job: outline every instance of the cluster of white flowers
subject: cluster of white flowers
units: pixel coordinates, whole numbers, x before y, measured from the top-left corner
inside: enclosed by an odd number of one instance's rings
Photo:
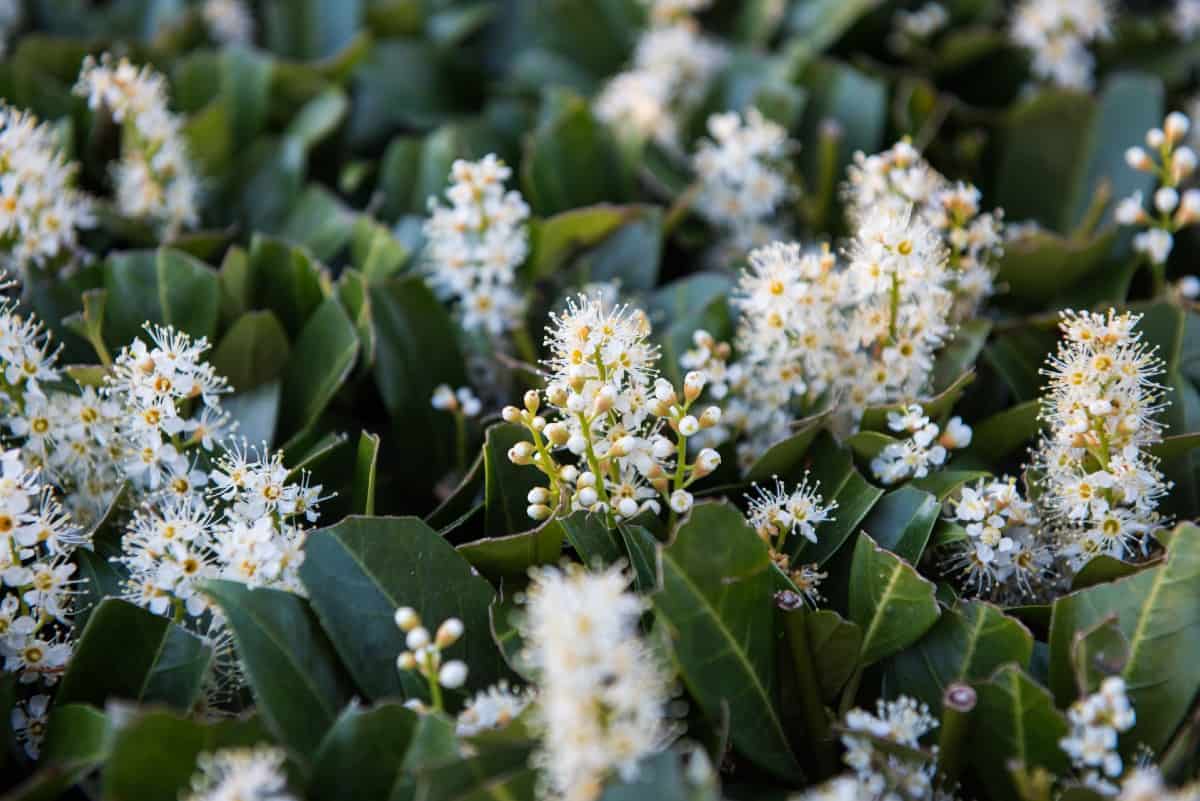
[[[764,245],[784,235],[783,226],[774,218],[793,193],[786,162],[788,147],[787,132],[783,127],[767,119],[756,108],[750,108],[743,117],[736,112],[713,114],[708,118],[707,127],[710,138],[701,138],[692,162],[701,188],[695,202],[697,211],[711,223],[721,229],[727,240],[722,249],[741,255],[752,248]]]
[[[1106,0],[1024,0],[1015,10],[1010,32],[1014,43],[1032,52],[1032,71],[1037,78],[1064,87],[1089,90],[1093,84],[1094,58],[1088,48],[1092,43],[1110,38],[1111,10]]]
[[[75,186],[78,165],[67,161],[63,155],[55,130],[24,111],[0,103],[0,250],[4,255],[4,268],[19,274],[27,273],[30,269],[69,266],[78,249],[78,229],[90,227],[93,223],[91,200]]]
[[[221,44],[228,45],[244,45],[253,43],[255,28],[254,18],[243,0],[205,0],[202,10],[203,19],[211,37]]]
[[[29,758],[36,760],[39,758],[41,745],[47,730],[49,714],[50,696],[43,694],[36,694],[26,700],[17,701],[14,705],[10,716],[11,730]]]
[[[195,226],[199,220],[198,199],[200,184],[188,155],[181,117],[169,110],[167,79],[147,65],[139,68],[124,58],[117,62],[106,52],[99,61],[90,56],[85,59],[75,93],[87,98],[90,109],[105,110],[121,128],[121,159],[114,169],[115,198],[119,212],[130,218],[150,221],[159,226],[168,238],[184,228]]]
[[[1040,536],[1039,523],[1035,505],[1022,498],[1016,480],[1009,476],[996,479],[982,479],[973,486],[963,488],[957,500],[951,501],[947,518],[963,528],[967,538],[948,545],[947,567],[961,577],[964,588],[972,595],[1007,604],[1017,604],[1032,597],[1053,579],[1053,550]]]
[[[406,649],[400,653],[397,659],[397,668],[402,671],[419,673],[428,685],[433,709],[440,712],[444,709],[442,689],[458,689],[467,681],[468,665],[460,660],[443,660],[443,652],[459,641],[464,633],[464,625],[460,619],[452,617],[442,622],[432,637],[418,614],[412,607],[399,607],[394,614],[395,623],[405,634]],[[424,705],[417,699],[411,699],[409,703],[413,708],[424,709]]]
[[[528,235],[525,224],[530,210],[517,190],[505,191],[504,183],[511,175],[511,169],[493,154],[477,162],[455,161],[450,174],[451,184],[445,194],[451,205],[442,205],[434,197],[429,200],[430,215],[424,226],[427,242],[428,280],[440,298],[457,302],[461,326],[468,331],[483,331],[494,335],[509,330],[519,323],[524,303],[515,285],[517,268],[524,262],[528,253]]]
[[[436,387],[431,399],[431,403],[434,409],[463,415],[467,417],[476,417],[482,412],[482,403],[470,387],[461,387],[456,390],[445,384]]]
[[[1200,0],[1175,0],[1173,6],[1166,14],[1168,25],[1179,39],[1186,42],[1192,42],[1200,32]]]
[[[1200,781],[1178,788],[1171,788],[1167,786],[1160,769],[1155,766],[1145,766],[1129,771],[1123,778],[1116,801],[1197,801],[1200,797]]]
[[[547,327],[548,383],[542,395],[534,391],[525,393],[523,409],[507,406],[501,414],[507,422],[525,425],[532,440],[518,443],[508,453],[512,463],[535,466],[548,477],[549,487],[538,487],[529,493],[529,514],[535,521],[581,509],[627,519],[647,509],[657,514],[664,500],[674,513],[684,514],[694,503],[688,487],[720,466],[720,455],[711,448],[703,448],[689,465],[687,451],[688,439],[720,423],[721,409],[712,405],[697,416],[692,410],[706,383],[706,376],[697,370],[686,375],[681,398],[669,381],[656,377],[659,349],[649,341],[650,327],[644,312],[623,306],[608,309],[599,299],[580,296],[570,301],[564,314],[552,314],[552,325]],[[543,411],[542,396],[549,408]],[[673,432],[674,441],[663,432]]]
[[[1075,768],[1082,772],[1086,784],[1115,794],[1117,788],[1108,781],[1120,777],[1123,771],[1123,762],[1117,748],[1119,735],[1131,729],[1136,721],[1135,712],[1126,694],[1126,687],[1123,678],[1112,676],[1103,680],[1098,691],[1075,702],[1066,714],[1071,727],[1068,735],[1060,740],[1060,746],[1070,758]]]
[[[1130,147],[1125,154],[1126,163],[1136,170],[1154,174],[1160,187],[1152,194],[1152,210],[1145,210],[1142,193],[1138,191],[1118,203],[1113,215],[1118,223],[1146,228],[1134,236],[1133,247],[1155,265],[1165,264],[1174,245],[1174,234],[1183,228],[1200,222],[1200,189],[1180,190],[1180,185],[1194,174],[1197,164],[1196,152],[1182,144],[1190,128],[1190,118],[1179,112],[1172,112],[1166,117],[1162,128],[1150,129],[1144,140],[1155,156],[1138,146]]]
[[[651,27],[640,36],[629,69],[612,77],[594,100],[595,114],[621,132],[632,132],[642,139],[649,139],[674,152],[688,144],[680,142],[680,124],[686,114],[702,100],[709,79],[726,62],[728,55],[724,47],[704,35],[691,15],[709,5],[712,0],[655,0],[651,12]]]
[[[1076,570],[1098,553],[1123,559],[1145,550],[1149,536],[1165,523],[1156,510],[1160,499],[1169,488],[1148,448],[1161,440],[1163,427],[1157,418],[1164,405],[1163,390],[1154,380],[1162,371],[1162,361],[1141,340],[1141,333],[1134,330],[1141,315],[1110,311],[1106,314],[1065,311],[1060,326],[1065,337],[1043,371],[1048,377],[1047,395],[1042,399],[1041,419],[1047,427],[1033,456],[1038,475],[1040,515],[1070,567]]]
[[[628,780],[636,773],[638,759],[663,748],[674,733],[664,713],[671,696],[671,682],[654,654],[638,634],[639,619],[647,607],[646,600],[628,590],[629,580],[619,566],[593,574],[574,564],[563,569],[548,567],[535,570],[526,601],[526,619],[523,627],[528,661],[539,677],[539,689],[535,709],[536,723],[542,730],[542,747],[534,758],[552,797],[570,801],[592,801],[601,794],[604,783],[613,772]]]
[[[889,411],[887,417],[889,430],[907,435],[906,439],[887,444],[871,461],[871,468],[876,478],[886,484],[892,484],[911,477],[920,478],[927,476],[931,470],[944,464],[949,451],[964,448],[969,445],[972,438],[972,430],[957,416],[950,419],[943,429],[929,419],[920,405],[912,404],[899,411]]]
[[[843,757],[846,764],[854,773],[853,779],[844,778],[832,797],[841,798],[852,788],[856,801],[920,801],[934,796],[935,761],[922,762],[891,753],[877,744],[875,740],[885,740],[910,749],[920,749],[920,739],[939,725],[926,706],[903,694],[893,701],[878,700],[876,715],[861,709],[852,709],[845,717],[846,732],[841,738],[846,751]],[[848,786],[853,780],[855,787]]]
[[[888,39],[889,45],[894,52],[902,54],[909,52],[930,39],[945,27],[949,21],[949,15],[944,6],[937,2],[928,2],[916,10],[899,9],[894,13],[892,21],[893,29]]]
[[[507,681],[503,680],[497,684],[479,692],[468,701],[458,716],[456,730],[459,736],[468,737],[489,730],[503,728],[522,714],[535,697],[531,688],[519,690],[510,686]]]
[[[200,754],[197,760],[197,772],[192,776],[190,791],[181,795],[182,801],[293,801],[297,798],[288,789],[285,767],[286,755],[282,749],[265,746],[250,748],[233,748]]]
[[[858,223],[880,214],[885,208],[898,217],[909,212],[920,218],[938,233],[947,251],[947,265],[950,271],[949,287],[956,297],[951,320],[961,321],[975,317],[980,305],[993,293],[993,266],[1001,254],[1004,237],[1003,209],[981,212],[981,192],[970,183],[950,182],[929,164],[906,138],[888,150],[868,156],[860,152],[855,154],[843,191],[849,218]]]
[[[804,600],[815,607],[822,599],[818,585],[828,575],[820,572],[816,564],[801,565],[793,570],[787,544],[791,535],[797,534],[812,543],[817,542],[817,526],[835,519],[832,514],[837,507],[837,501],[826,502],[819,491],[819,481],[810,485],[807,473],[791,492],[777,476],[771,489],[753,483],[753,493],[746,493],[747,509],[746,520],[769,547],[772,560],[788,575]]]

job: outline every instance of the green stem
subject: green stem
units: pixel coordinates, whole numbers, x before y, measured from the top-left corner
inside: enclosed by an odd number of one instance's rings
[[[431,697],[431,701],[433,708],[436,712],[440,712],[444,711],[444,707],[442,689],[439,683],[436,670],[429,669],[425,674],[430,687]]]
[[[897,274],[893,272],[889,304],[890,317],[889,324],[889,341],[894,344],[897,338],[899,305],[900,305],[900,282]]]
[[[843,691],[841,701],[839,707],[839,719],[844,719],[846,715],[854,706],[855,701],[862,678],[864,669],[863,665],[859,665],[855,669]]]
[[[464,415],[461,410],[454,411],[455,429],[456,455],[456,471],[459,476],[464,476],[466,471],[467,437],[466,420]]]

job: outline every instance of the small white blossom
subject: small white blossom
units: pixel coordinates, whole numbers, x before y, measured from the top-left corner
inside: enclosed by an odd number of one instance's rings
[[[264,746],[252,748],[232,748],[201,754],[197,759],[197,771],[192,777],[190,791],[181,796],[182,801],[228,801],[233,798],[242,801],[296,801],[296,797],[288,790],[285,766],[286,755],[281,749]]]

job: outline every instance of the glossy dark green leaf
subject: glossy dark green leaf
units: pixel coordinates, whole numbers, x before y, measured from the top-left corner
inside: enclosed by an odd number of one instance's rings
[[[954,333],[953,338],[939,352],[934,362],[932,377],[932,388],[934,392],[940,392],[948,387],[963,374],[973,368],[985,345],[992,328],[992,323],[985,319],[974,319],[961,324]]]
[[[55,697],[57,704],[88,703],[101,706],[110,699],[124,699],[150,703],[161,703],[188,710],[198,697],[212,659],[212,649],[195,636],[163,617],[120,599],[109,598],[102,601],[89,617]]]
[[[352,501],[352,508],[356,514],[374,515],[376,480],[376,472],[380,446],[380,436],[363,431],[360,437],[356,455],[354,485],[354,493]]]
[[[902,557],[913,565],[919,562],[941,509],[941,505],[933,494],[907,486],[888,493],[880,498],[860,525],[861,530],[870,535],[878,545]]]
[[[565,533],[560,521],[551,519],[527,531],[505,536],[491,537],[462,544],[457,547],[458,552],[479,572],[492,581],[512,580],[521,581],[527,576],[529,567],[557,563],[561,556]]]
[[[356,801],[364,798],[387,799],[398,781],[402,763],[411,744],[418,725],[418,715],[399,703],[389,702],[368,709],[352,706],[345,708],[323,740],[314,757],[308,792],[312,797],[334,801]]]
[[[47,724],[46,737],[42,744],[38,770],[25,781],[9,791],[4,797],[10,801],[54,801],[65,796],[72,786],[83,779],[107,758],[111,750],[112,735],[110,722],[103,712],[91,706],[83,704],[66,704],[52,708]]]
[[[256,234],[252,239],[247,258],[247,271],[244,290],[250,308],[268,309],[274,313],[293,341],[298,338],[305,324],[324,299],[318,267],[307,251],[270,236]]]
[[[996,607],[983,601],[964,601],[945,611],[931,629],[911,646],[892,657],[887,666],[889,689],[914,697],[929,705],[935,716],[939,716],[944,692],[947,686],[955,682],[974,683],[985,680],[1004,664],[1012,663],[1027,670],[1032,655],[1034,639],[1029,630],[1019,621],[1007,616]]]
[[[350,240],[359,218],[333,193],[321,186],[313,184],[307,187],[294,204],[280,232],[282,238],[308,248],[316,258],[327,261],[337,255]]]
[[[545,486],[547,480],[544,474],[532,465],[515,465],[509,459],[507,453],[517,442],[532,441],[530,434],[520,425],[511,423],[500,423],[490,427],[486,432],[483,452],[485,480],[485,530],[489,536],[501,536],[526,530],[535,525],[526,512],[529,503],[526,496],[534,487]]]
[[[489,636],[488,609],[494,594],[489,583],[475,574],[467,560],[419,519],[404,517],[351,517],[310,535],[301,574],[315,610],[347,667],[368,698],[410,697],[421,691],[422,682],[408,674],[406,682],[396,668],[396,658],[405,648],[403,634],[393,621],[396,608],[412,606],[431,630],[450,617],[462,619],[467,633],[450,651],[447,658],[463,659],[470,667],[468,687],[485,687],[504,674],[502,660]]]
[[[777,476],[785,479],[800,480],[812,459],[806,458],[810,447],[820,432],[823,424],[827,418],[827,414],[820,414],[797,421],[791,436],[773,445],[759,457],[755,461],[746,472],[746,482],[765,482]]]
[[[823,458],[814,461],[811,477],[813,481],[819,482],[819,492],[826,501],[836,500],[838,504],[832,521],[822,524],[818,530],[816,543],[803,542],[796,557],[804,562],[826,563],[858,529],[859,525],[885,491],[866,482],[855,467],[849,451],[838,446],[828,434],[823,434],[813,444]]]
[[[218,374],[225,376],[234,390],[239,393],[251,390],[280,377],[287,363],[290,347],[286,331],[271,311],[248,311],[235,321],[212,353],[211,361]]]
[[[833,610],[820,609],[807,612],[805,616],[805,627],[821,697],[827,703],[832,703],[845,685],[857,666],[862,643],[862,630],[858,625],[846,620]]]
[[[1040,404],[1039,400],[1030,400],[1010,407],[987,418],[973,426],[972,441],[968,447],[952,455],[952,465],[957,468],[976,467],[986,467],[999,462],[1031,441],[1037,434],[1040,428],[1039,416]]]
[[[1097,585],[1108,583],[1132,575],[1141,570],[1155,565],[1162,560],[1156,560],[1150,563],[1137,563],[1129,562],[1105,555],[1099,555],[1088,561],[1073,577],[1071,583],[1071,590],[1078,590]]]
[[[774,585],[768,548],[734,507],[720,502],[698,504],[676,533],[674,542],[659,551],[663,588],[653,596],[655,609],[667,625],[675,658],[690,693],[709,715],[717,716],[724,703],[729,707],[732,744],[745,758],[783,778],[798,779],[801,771],[785,735],[775,705],[776,674],[774,620],[771,596]]]
[[[609,528],[603,516],[578,511],[560,520],[567,539],[585,564],[608,566],[622,558],[623,552],[617,531]]]
[[[566,264],[571,255],[596,244],[611,234],[638,212],[639,206],[598,205],[572,209],[532,222],[530,230],[530,255],[522,272],[532,280],[538,280],[550,277]]]
[[[216,272],[207,265],[179,251],[164,248],[157,251],[128,251],[111,255],[104,265],[104,286],[108,296],[104,327],[106,341],[113,349],[129,343],[141,333],[143,322],[171,325],[196,337],[204,336],[210,339],[214,336],[218,319],[219,291]]]
[[[334,650],[306,601],[297,595],[273,589],[252,589],[239,583],[226,581],[208,581],[203,589],[220,607],[233,634],[238,656],[262,717],[275,736],[290,749],[307,756],[314,753],[349,695],[349,685]]]
[[[1173,533],[1166,563],[1107,584],[1101,584],[1063,596],[1054,603],[1049,640],[1051,652],[1050,684],[1059,703],[1064,706],[1076,699],[1070,656],[1074,634],[1092,627],[1114,614],[1129,645],[1129,658],[1123,673],[1131,701],[1138,713],[1135,728],[1122,738],[1122,742],[1143,743],[1154,750],[1162,749],[1187,712],[1187,703],[1200,689],[1200,674],[1193,667],[1200,663],[1200,528],[1186,524]]]
[[[1043,768],[1055,775],[1062,775],[1069,769],[1067,758],[1058,741],[1067,734],[1067,722],[1056,709],[1051,695],[1018,666],[1010,664],[1002,667],[987,681],[976,685],[977,705],[971,716],[971,726],[969,756],[970,763],[999,799],[1016,799],[1020,797],[1011,778],[1009,763],[1015,762],[1027,769]]]
[[[334,56],[352,41],[361,24],[364,4],[359,0],[271,0],[264,4],[265,34],[269,49],[282,56],[308,61]]]
[[[1005,250],[997,265],[997,280],[1005,282],[1012,297],[1035,304],[1045,304],[1062,291],[1087,277],[1102,266],[1110,252],[1117,232],[1111,227],[1089,238],[1065,238],[1048,231],[1040,231],[1006,243]]]
[[[860,533],[855,547],[851,568],[849,590],[849,618],[863,629],[860,663],[868,665],[900,651],[915,642],[937,622],[940,612],[935,596],[935,586],[919,574],[912,566],[896,555],[879,547],[867,533]]]
[[[351,373],[360,347],[355,327],[336,298],[330,297],[324,301],[307,321],[293,347],[283,378],[279,430],[283,437],[303,430],[316,421]]]
[[[1130,652],[1129,642],[1121,631],[1115,617],[1110,617],[1086,630],[1076,632],[1071,647],[1071,661],[1079,694],[1083,696],[1097,691],[1104,678],[1121,674],[1128,663]]]
[[[258,719],[233,719],[203,723],[159,711],[147,711],[117,726],[112,738],[112,752],[101,772],[106,800],[137,799],[147,801],[175,801],[190,787],[198,755],[225,748],[246,747],[272,743]]]

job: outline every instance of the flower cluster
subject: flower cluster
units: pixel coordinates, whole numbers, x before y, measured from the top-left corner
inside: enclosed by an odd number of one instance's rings
[[[736,112],[713,114],[706,123],[710,138],[701,139],[693,159],[693,165],[701,188],[695,202],[697,211],[726,234],[728,248],[739,254],[782,237],[782,228],[773,220],[792,193],[785,161],[788,148],[787,132],[783,127],[767,119],[756,108],[750,108],[743,117]]]
[[[479,692],[467,702],[458,716],[456,730],[459,736],[469,737],[488,730],[503,728],[522,714],[535,697],[530,688],[519,690],[511,687],[507,681],[503,680],[497,684]]]
[[[1084,773],[1084,783],[1110,791],[1116,791],[1107,780],[1119,778],[1123,770],[1123,763],[1117,748],[1119,735],[1131,729],[1136,721],[1135,712],[1127,697],[1124,679],[1114,676],[1103,679],[1098,691],[1075,702],[1068,711],[1067,716],[1071,727],[1068,735],[1060,740],[1060,746],[1070,758],[1075,768]]]
[[[232,748],[200,754],[197,760],[198,771],[192,776],[190,791],[181,796],[182,801],[228,801],[233,798],[242,801],[296,801],[287,786],[287,776],[284,767],[286,756],[282,749],[264,746],[250,748]]]
[[[790,578],[803,599],[815,607],[822,597],[818,587],[827,574],[819,572],[817,564],[804,565],[792,570],[790,552],[796,549],[788,546],[788,541],[794,533],[808,542],[817,543],[817,526],[834,519],[832,513],[837,507],[837,501],[825,502],[819,491],[819,481],[810,485],[807,474],[790,492],[783,481],[774,476],[774,487],[768,488],[753,483],[753,492],[745,495],[747,503],[746,519],[768,546],[773,560]]]
[[[948,544],[947,568],[960,576],[964,587],[972,595],[1009,604],[1016,604],[1033,596],[1053,578],[1053,551],[1040,535],[1036,506],[1022,498],[1015,479],[1003,476],[999,479],[982,479],[972,486],[963,488],[957,500],[951,501],[948,519],[961,526],[967,538]]]
[[[226,45],[244,45],[253,43],[255,28],[254,18],[243,0],[205,0],[202,10],[203,19],[211,37],[219,43]]]
[[[647,605],[644,599],[628,590],[629,579],[619,566],[593,574],[574,564],[563,569],[548,567],[535,570],[526,601],[526,619],[523,626],[528,661],[539,677],[539,690],[535,711],[536,723],[543,732],[543,744],[533,761],[542,771],[550,796],[568,801],[592,801],[599,796],[606,779],[614,772],[627,779],[636,773],[638,759],[663,748],[673,734],[663,711],[671,695],[671,685],[656,657],[638,635],[638,622]]]
[[[443,384],[436,387],[431,399],[431,403],[434,409],[468,417],[476,417],[482,412],[482,403],[475,395],[470,387],[461,387],[454,391],[449,385]]]
[[[50,696],[43,694],[36,694],[26,700],[15,702],[10,717],[11,730],[29,758],[35,760],[39,758],[41,745],[46,733],[49,715]]]
[[[1152,210],[1146,211],[1140,190],[1119,202],[1113,214],[1118,223],[1146,228],[1134,236],[1133,247],[1155,265],[1165,265],[1174,244],[1174,235],[1183,228],[1200,222],[1200,189],[1189,189],[1180,193],[1180,185],[1194,174],[1197,163],[1196,153],[1183,143],[1190,127],[1190,118],[1179,112],[1172,112],[1166,117],[1162,128],[1151,129],[1146,135],[1146,144],[1155,155],[1140,147],[1130,147],[1125,154],[1126,163],[1134,169],[1153,174],[1159,186],[1152,196]]]
[[[701,101],[708,79],[727,61],[728,55],[724,48],[703,35],[691,15],[709,5],[712,0],[655,0],[651,12],[651,27],[642,34],[636,46],[630,68],[614,76],[599,93],[594,104],[595,114],[621,132],[632,132],[640,139],[653,141],[675,152],[687,144],[679,141],[681,123],[686,114]]]
[[[889,752],[877,744],[876,740],[884,740],[909,749],[920,749],[920,739],[938,725],[926,706],[907,696],[901,696],[893,701],[880,700],[875,714],[859,709],[852,709],[845,717],[846,732],[841,738],[846,750],[843,760],[854,773],[854,780],[857,785],[854,797],[861,801],[917,801],[932,797],[935,766],[932,761],[922,762]]]
[[[868,156],[860,152],[855,154],[843,191],[850,219],[860,222],[880,213],[882,207],[897,216],[909,211],[935,229],[947,251],[947,265],[950,271],[950,288],[956,298],[952,318],[958,322],[974,317],[981,303],[994,292],[992,267],[1001,254],[1004,233],[1002,209],[981,212],[981,193],[973,185],[962,182],[952,183],[934,169],[907,140],[903,139],[888,150]]]
[[[1200,783],[1195,782],[1180,788],[1168,788],[1160,770],[1154,766],[1136,768],[1126,774],[1122,781],[1116,801],[1196,801],[1200,796]]]
[[[929,419],[920,405],[912,404],[900,410],[887,412],[888,427],[893,431],[907,435],[906,439],[889,443],[871,460],[871,468],[876,478],[886,484],[893,484],[910,477],[923,478],[934,468],[944,464],[949,451],[963,448],[970,444],[973,431],[958,417],[953,417],[946,424],[944,430]]]
[[[122,129],[120,161],[114,169],[115,198],[120,213],[130,218],[150,221],[161,227],[164,236],[171,237],[184,228],[195,226],[199,220],[198,200],[199,182],[188,156],[181,118],[168,109],[168,87],[166,77],[147,66],[139,68],[124,58],[117,62],[107,53],[98,61],[89,55],[85,60],[74,92],[88,99],[89,107],[94,110],[104,109]]]
[[[1092,43],[1110,38],[1111,11],[1106,0],[1024,0],[1015,10],[1010,32],[1014,43],[1032,52],[1032,71],[1038,78],[1060,86],[1078,89],[1090,89],[1093,83],[1094,59],[1088,48]]]
[[[1162,388],[1153,381],[1162,371],[1162,361],[1141,340],[1141,333],[1134,330],[1141,315],[1110,311],[1106,314],[1065,311],[1060,326],[1065,337],[1043,371],[1048,377],[1047,395],[1042,399],[1041,419],[1047,427],[1033,456],[1038,478],[1040,515],[1072,569],[1076,570],[1098,553],[1122,559],[1145,549],[1149,536],[1164,523],[1156,509],[1160,498],[1170,489],[1148,448],[1161,440],[1163,426],[1157,419],[1164,405]]]
[[[511,169],[493,154],[477,162],[455,161],[450,174],[452,185],[444,192],[450,205],[443,205],[431,197],[429,203],[430,216],[424,224],[430,284],[439,297],[457,302],[462,326],[465,330],[499,334],[518,325],[524,303],[515,286],[516,271],[528,255],[528,235],[525,225],[530,210],[517,190],[505,191],[504,183],[511,175]]]
[[[31,269],[67,265],[78,249],[78,230],[93,225],[91,200],[75,186],[78,165],[68,162],[61,152],[56,131],[27,112],[0,104],[0,249],[4,254],[5,268],[22,275]]]
[[[655,378],[659,351],[649,340],[650,327],[644,312],[626,307],[607,308],[599,299],[581,296],[570,301],[564,314],[553,314],[547,338],[549,380],[543,393],[526,392],[523,409],[507,406],[501,414],[506,421],[527,427],[532,440],[518,443],[508,453],[513,464],[536,466],[548,478],[549,487],[537,487],[529,494],[529,514],[535,521],[581,509],[627,519],[645,510],[659,512],[661,499],[677,514],[688,512],[694,500],[686,488],[718,468],[721,457],[711,448],[702,449],[689,464],[687,448],[689,438],[720,423],[720,408],[711,405],[697,416],[692,407],[705,387],[706,375],[693,371],[685,377],[682,396],[664,378]],[[663,432],[674,433],[674,441]]]
[[[396,624],[405,634],[406,649],[397,658],[398,669],[402,671],[417,671],[428,684],[434,709],[439,711],[443,709],[441,689],[457,689],[463,686],[468,674],[468,665],[460,660],[443,661],[442,652],[456,643],[464,634],[464,626],[461,620],[452,617],[443,621],[432,638],[415,610],[410,607],[400,607],[395,611],[394,619]]]

